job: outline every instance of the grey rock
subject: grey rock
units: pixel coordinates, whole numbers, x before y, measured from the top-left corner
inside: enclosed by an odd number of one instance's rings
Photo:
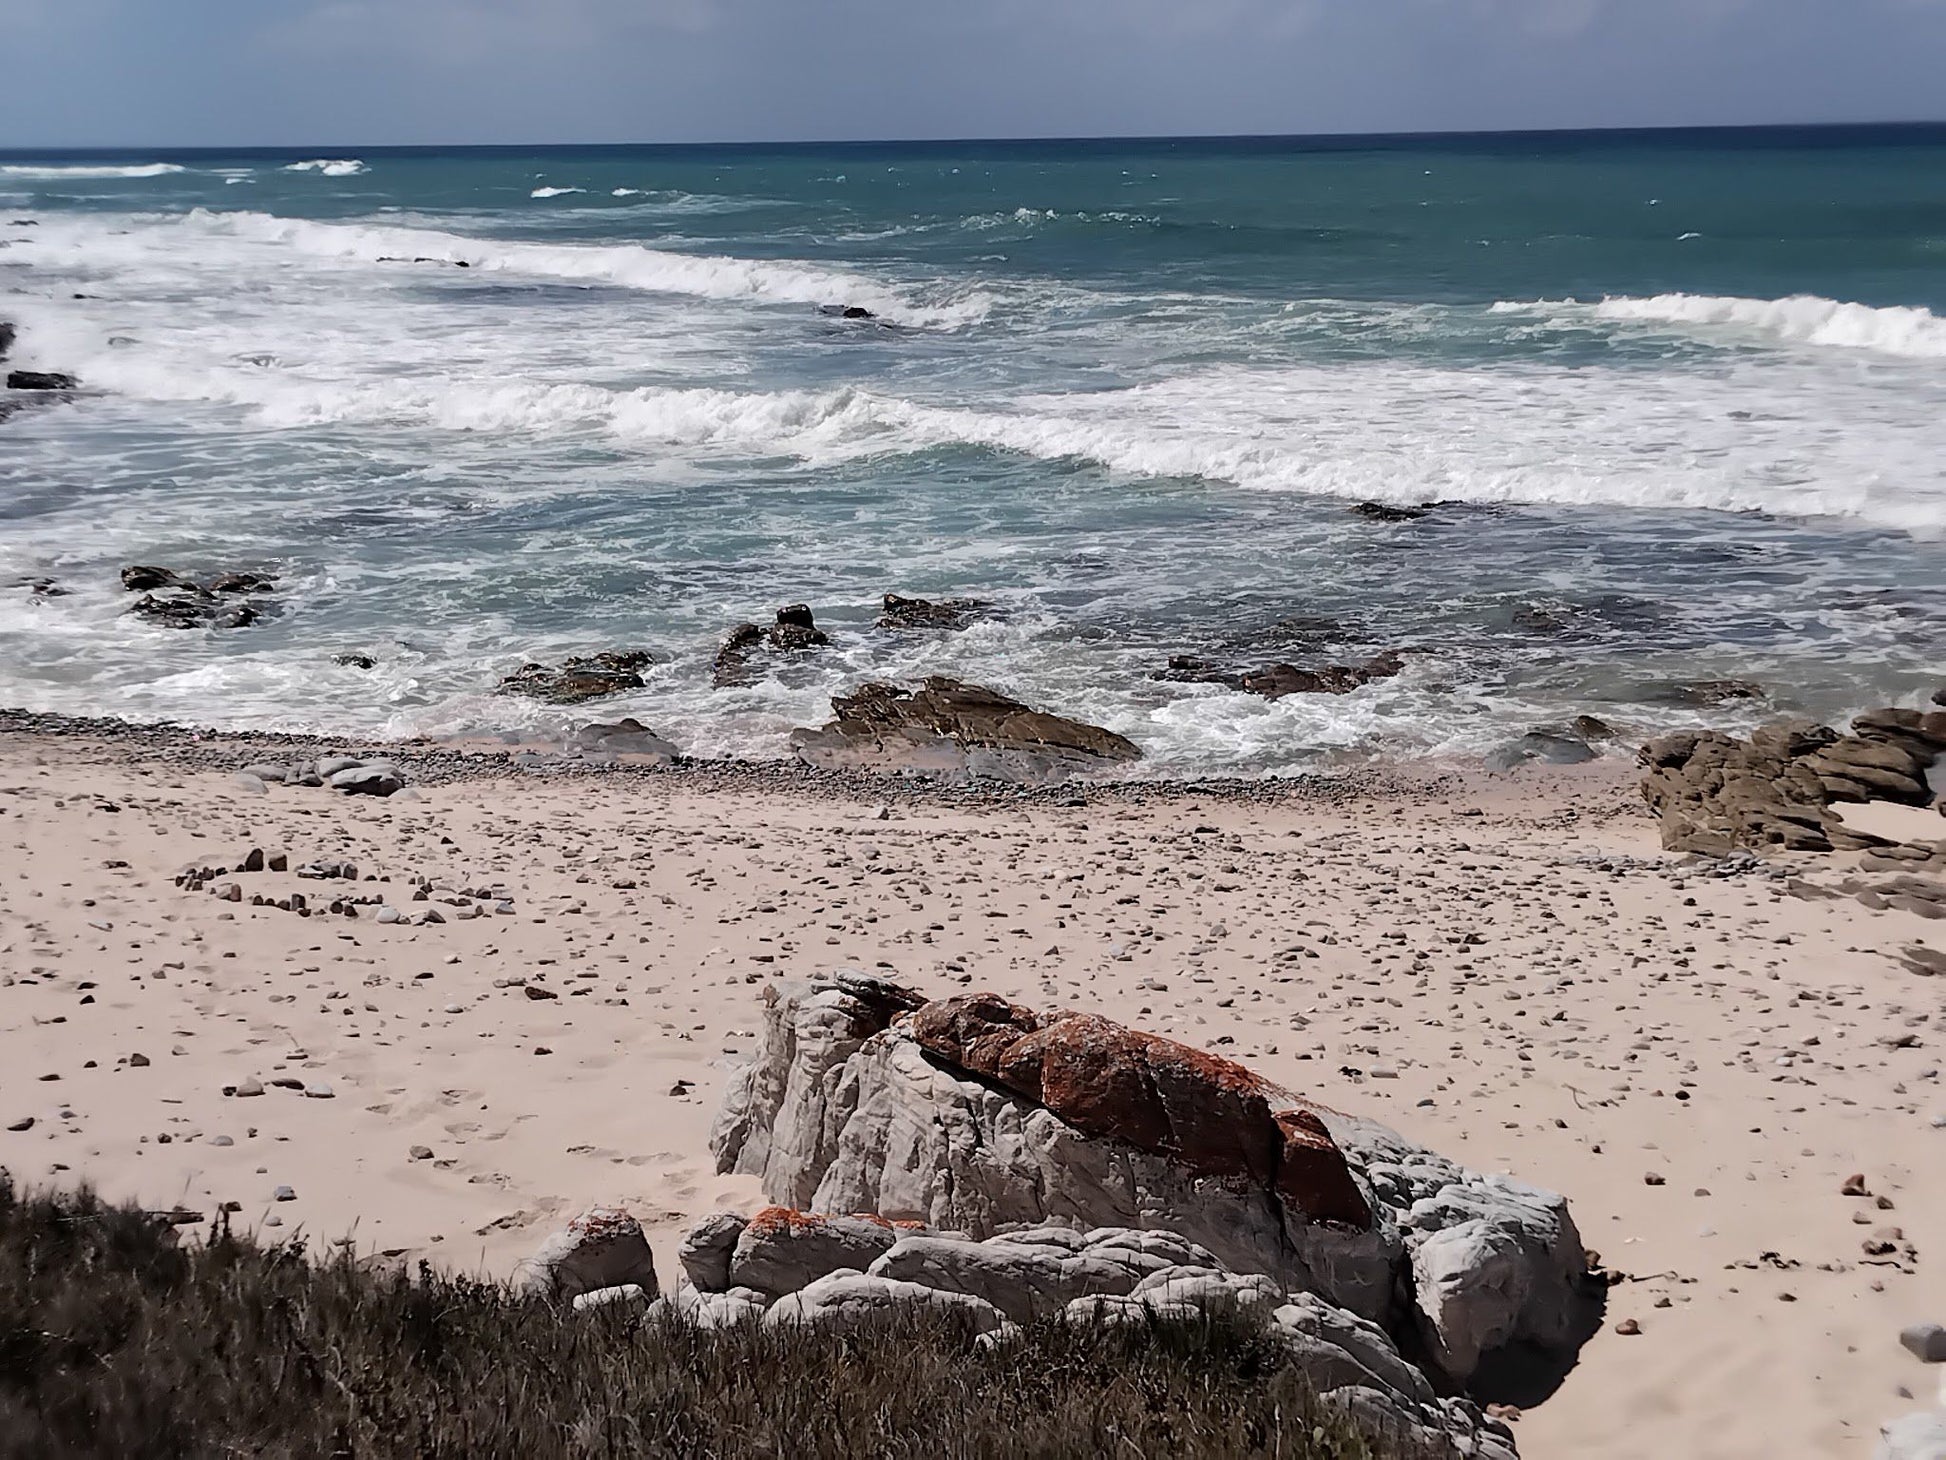
[[[561,1301],[598,1289],[637,1285],[652,1299],[659,1291],[652,1255],[637,1219],[617,1208],[595,1207],[574,1218],[566,1228],[550,1237],[521,1268],[518,1277],[523,1288]]]
[[[1900,1337],[1901,1344],[1920,1361],[1927,1363],[1946,1363],[1946,1326],[1936,1323],[1917,1323],[1902,1330]]]
[[[1009,1320],[993,1305],[969,1295],[933,1289],[917,1284],[855,1272],[834,1272],[773,1303],[763,1317],[765,1328],[801,1327],[841,1333],[870,1320],[903,1311],[928,1310],[964,1317],[976,1335],[1001,1329]]]
[[[571,1307],[573,1312],[580,1313],[608,1309],[619,1306],[646,1309],[653,1300],[651,1293],[636,1282],[591,1290],[573,1296]]]
[[[268,788],[264,780],[253,774],[247,773],[238,773],[234,778],[235,784],[243,791],[248,794],[260,795],[267,794]]]
[[[711,1293],[724,1291],[731,1286],[730,1269],[732,1255],[747,1224],[747,1219],[737,1214],[724,1212],[707,1215],[691,1225],[678,1247],[678,1262],[696,1289]]]
[[[658,1308],[699,1328],[711,1330],[733,1327],[761,1319],[770,1301],[769,1297],[749,1289],[735,1288],[723,1291],[705,1291],[685,1286],[672,1293]]]
[[[838,1270],[862,1271],[892,1247],[898,1236],[888,1221],[852,1216],[825,1216],[771,1207],[750,1220],[738,1235],[728,1263],[728,1284],[778,1296],[798,1291],[817,1279]]]

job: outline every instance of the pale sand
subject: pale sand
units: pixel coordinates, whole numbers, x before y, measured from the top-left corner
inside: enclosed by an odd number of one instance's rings
[[[728,1055],[750,1048],[766,979],[846,965],[879,970],[936,993],[987,987],[1036,1005],[1070,1001],[1223,1052],[1329,1104],[1379,1117],[1451,1156],[1566,1192],[1588,1244],[1629,1274],[1576,1371],[1516,1427],[1527,1457],[1857,1455],[1927,1376],[1898,1349],[1901,1324],[1946,1315],[1946,1156],[1943,986],[1897,963],[1903,945],[1946,946],[1946,925],[1842,901],[1802,901],[1762,878],[1714,879],[1651,866],[1601,871],[1577,858],[1660,854],[1621,765],[1434,784],[1417,794],[1353,804],[1253,804],[1198,795],[986,808],[900,800],[881,821],[869,803],[701,786],[686,778],[509,778],[426,787],[417,801],[346,799],[318,789],[245,794],[228,775],[128,769],[125,749],[18,736],[0,748],[0,1126],[33,1116],[30,1131],[0,1134],[0,1160],[26,1183],[92,1181],[109,1195],[209,1211],[234,1198],[241,1221],[467,1269],[505,1275],[569,1211],[596,1200],[625,1202],[653,1228],[665,1282],[682,1220],[711,1206],[758,1204],[751,1180],[714,1176],[704,1140]],[[389,874],[508,886],[518,913],[416,929],[236,906],[172,885],[185,863],[231,861],[250,844]],[[221,1088],[250,1075],[330,1081],[335,1098],[225,1098]],[[1861,1238],[1895,1223],[1921,1248],[1916,1272],[1861,1264]],[[349,886],[264,874],[246,886],[323,901]],[[1838,1190],[1852,1171],[1895,1204],[1886,1212]],[[560,999],[533,1001],[510,978],[544,981]]]

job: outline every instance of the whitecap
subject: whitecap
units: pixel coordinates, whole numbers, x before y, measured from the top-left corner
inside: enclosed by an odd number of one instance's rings
[[[283,171],[300,173],[314,172],[327,177],[344,177],[357,175],[369,171],[366,163],[359,159],[311,159],[286,165]]]
[[[586,190],[578,187],[542,186],[532,190],[529,196],[533,199],[549,199],[565,195],[582,193]]]
[[[1911,359],[1946,359],[1946,319],[1921,306],[1874,306],[1801,294],[1772,300],[1673,293],[1649,297],[1612,296],[1592,305],[1573,301],[1498,302],[1490,310],[1497,314],[1541,314],[1572,320],[1671,326],[1694,331],[1721,330],[1777,342],[1865,351]]]
[[[183,173],[188,170],[181,165],[169,163],[148,163],[150,164],[0,165],[0,177],[28,180],[139,179]]]

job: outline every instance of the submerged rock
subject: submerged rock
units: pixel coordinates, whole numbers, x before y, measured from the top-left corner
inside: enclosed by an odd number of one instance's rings
[[[1394,523],[1415,520],[1426,516],[1430,509],[1425,506],[1406,506],[1368,501],[1356,503],[1350,510],[1353,514],[1375,521]]]
[[[959,630],[990,607],[985,601],[967,598],[934,601],[888,593],[882,599],[882,612],[875,625],[877,629],[894,631]]]
[[[1348,694],[1377,680],[1394,677],[1404,669],[1404,660],[1397,652],[1388,650],[1357,666],[1329,665],[1314,669],[1304,669],[1288,664],[1278,664],[1240,677],[1240,688],[1273,700],[1294,694]]]
[[[994,779],[1025,783],[1049,782],[1106,770],[1141,758],[1139,747],[1113,731],[1031,708],[994,690],[935,675],[916,690],[875,682],[831,700],[835,718],[820,729],[800,728],[790,736],[794,755],[817,767]]]
[[[1489,770],[1508,771],[1522,764],[1535,761],[1557,765],[1569,765],[1585,763],[1598,758],[1598,753],[1579,735],[1548,729],[1537,729],[1527,733],[1515,741],[1491,752],[1484,759]]]
[[[225,571],[202,584],[171,569],[152,565],[132,565],[122,568],[120,578],[124,590],[146,594],[126,611],[174,628],[237,628],[249,626],[276,611],[275,605],[249,601],[248,595],[264,594],[276,586],[276,577],[253,572]]]
[[[555,667],[531,661],[500,681],[496,693],[519,695],[558,704],[576,704],[646,686],[639,672],[656,661],[647,651],[605,651],[589,656],[570,657]]]

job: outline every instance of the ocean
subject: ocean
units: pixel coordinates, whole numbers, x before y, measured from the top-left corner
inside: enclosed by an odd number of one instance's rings
[[[0,422],[0,705],[212,725],[388,735],[553,734],[589,718],[634,714],[696,755],[780,756],[789,727],[824,720],[830,695],[865,680],[948,672],[1123,732],[1145,749],[1150,774],[1263,774],[1367,755],[1473,755],[1588,713],[1629,735],[1908,702],[1946,678],[1946,127],[1377,139],[0,154],[0,316],[19,326],[11,367],[75,372],[86,392]],[[117,573],[126,563],[275,572],[279,611],[248,629],[179,631],[130,617]],[[493,693],[520,663],[613,648],[655,652],[645,689],[571,711]],[[1180,654],[1230,666],[1359,664],[1392,649],[1406,667],[1345,694],[1257,695],[1156,676]],[[714,687],[710,661],[729,626],[804,601],[833,642],[733,688]],[[987,599],[995,611],[959,634],[894,635],[871,627],[883,593]],[[1357,513],[1360,502],[1431,509],[1402,522]],[[1761,694],[1714,704],[1720,680],[1749,681]],[[50,576],[62,597],[14,585]]]

